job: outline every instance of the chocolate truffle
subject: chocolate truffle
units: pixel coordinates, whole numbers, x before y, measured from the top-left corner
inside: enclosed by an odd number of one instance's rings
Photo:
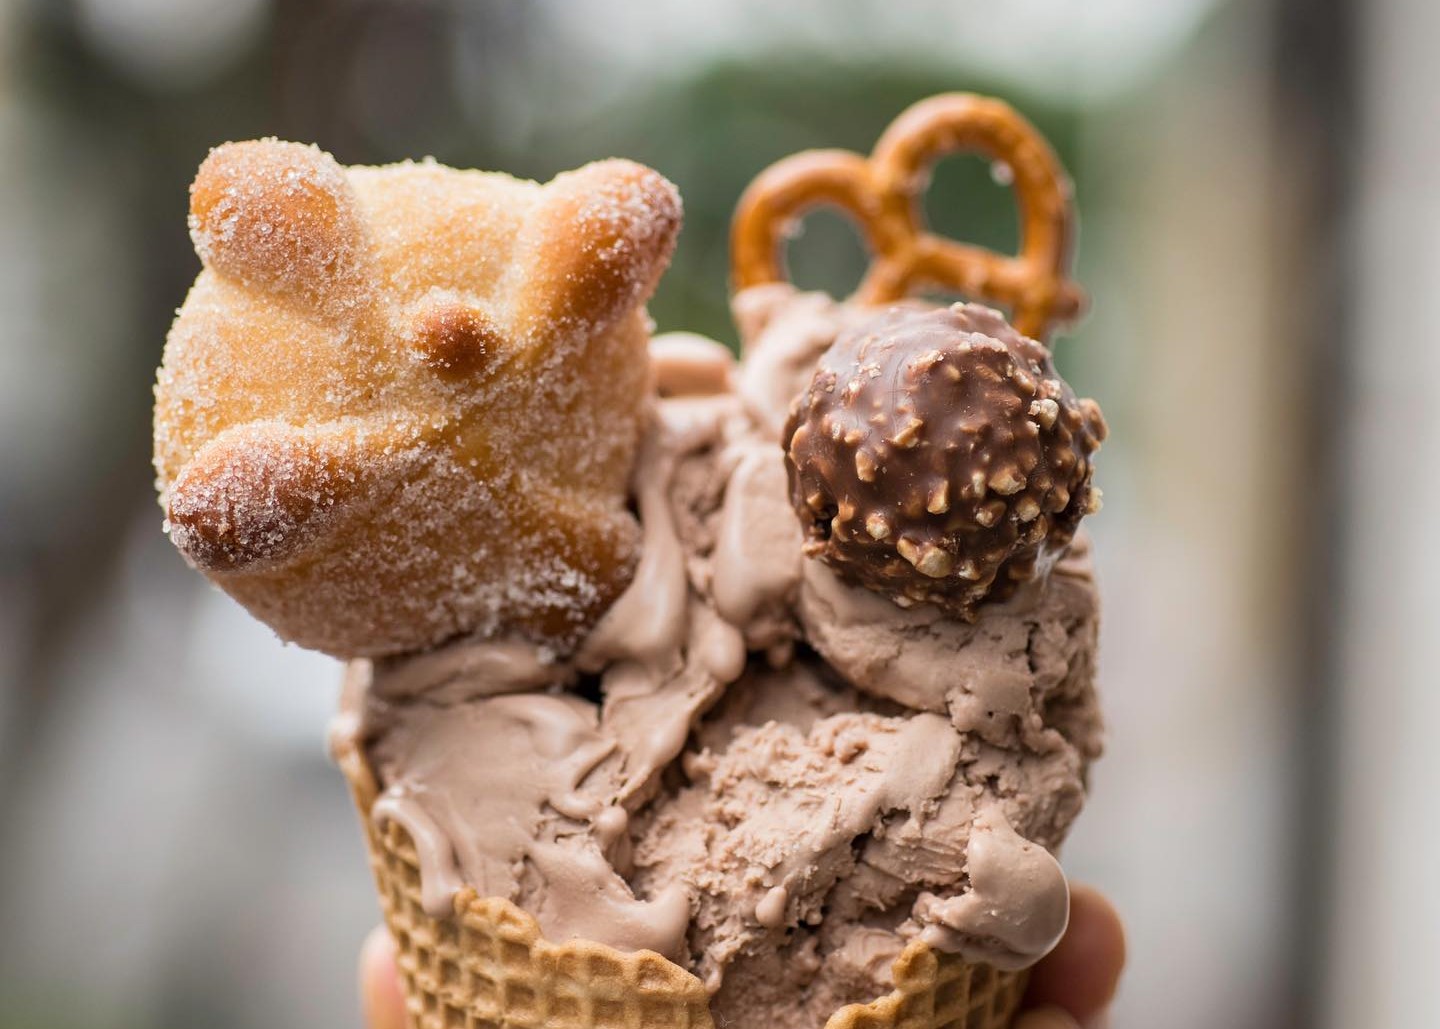
[[[1044,575],[1069,544],[1082,517],[1099,509],[1100,491],[1092,486],[1093,458],[1107,430],[1096,403],[1078,398],[1056,371],[1047,347],[1018,333],[995,311],[973,303],[943,308],[892,307],[839,336],[822,357],[807,389],[794,403],[783,435],[792,501],[805,529],[807,555],[822,559],[850,581],[885,594],[903,606],[926,601],[971,621],[980,602],[1006,599],[1019,583]]]

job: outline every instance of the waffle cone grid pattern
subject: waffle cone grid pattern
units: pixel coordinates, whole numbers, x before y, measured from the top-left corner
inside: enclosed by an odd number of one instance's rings
[[[714,1029],[705,989],[696,977],[653,951],[625,953],[592,941],[575,939],[559,945],[544,940],[536,920],[506,899],[480,897],[468,887],[455,897],[455,915],[438,920],[426,913],[421,904],[419,868],[413,843],[403,829],[392,823],[380,827],[367,818],[367,835],[376,882],[388,926],[397,944],[397,962],[413,1029]],[[895,990],[871,1003],[845,1006],[829,1017],[824,1029],[1002,1029],[1009,1024],[1023,993],[1027,972],[1004,972],[939,953],[917,940],[909,945],[894,964]]]

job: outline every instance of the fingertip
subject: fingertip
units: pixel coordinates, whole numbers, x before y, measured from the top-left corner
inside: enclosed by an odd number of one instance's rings
[[[1124,925],[1119,913],[1105,896],[1095,888],[1077,883],[1071,890],[1072,919],[1077,916],[1085,936],[1081,941],[1090,948],[1097,966],[1110,971],[1112,992],[1124,967],[1126,959],[1126,939]]]
[[[362,946],[359,967],[362,1007],[368,1029],[406,1029],[405,1004],[395,960],[395,948],[393,940],[385,927],[379,926],[370,933]]]
[[[1113,1000],[1125,962],[1126,946],[1123,924],[1114,908],[1102,894],[1088,886],[1074,885],[1071,890],[1071,914],[1069,926],[1060,944],[1033,970],[1027,994],[1027,1003],[1039,1006],[1050,1005],[1064,1009],[1079,1022],[1086,1023],[1104,1011]]]
[[[1020,1015],[1013,1024],[1012,1029],[1079,1029],[1079,1024],[1063,1009],[1051,1005],[1044,1008],[1030,1010]]]

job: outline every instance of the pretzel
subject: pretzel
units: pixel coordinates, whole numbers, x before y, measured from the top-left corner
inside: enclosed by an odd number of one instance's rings
[[[1042,342],[1056,324],[1074,320],[1084,305],[1083,291],[1068,278],[1074,225],[1071,183],[1045,140],[1029,122],[1001,100],[954,92],[926,99],[905,110],[885,131],[869,158],[844,150],[812,150],[783,159],[759,174],[742,197],[732,226],[732,276],[735,289],[788,280],[782,253],[787,227],[816,205],[836,206],[855,220],[873,256],[868,270],[852,299],[864,304],[886,304],[925,287],[938,287],[1009,308],[1017,330]],[[934,163],[955,151],[977,151],[1011,168],[1021,221],[1020,253],[1007,255],[934,235],[926,227],[921,201]]]

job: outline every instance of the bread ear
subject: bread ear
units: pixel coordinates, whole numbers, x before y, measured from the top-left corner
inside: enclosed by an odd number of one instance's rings
[[[202,447],[184,467],[167,491],[166,504],[172,540],[193,564],[207,572],[235,571],[262,562],[281,560],[312,542],[343,507],[368,494],[375,481],[374,456],[366,456],[348,433],[304,431],[276,422],[255,422],[229,429]]]
[[[361,229],[355,198],[344,171],[331,156],[313,146],[270,140],[224,144],[212,150],[198,171],[190,193],[190,229],[196,252],[207,267],[253,288],[297,299],[323,310],[354,303],[360,297]]]
[[[528,338],[549,343],[571,336],[593,337],[605,331],[627,312],[648,299],[670,259],[681,222],[681,203],[676,187],[657,172],[628,160],[612,159],[593,163],[558,176],[544,187],[546,200],[526,228],[517,252],[523,275],[514,309],[515,328]]]

